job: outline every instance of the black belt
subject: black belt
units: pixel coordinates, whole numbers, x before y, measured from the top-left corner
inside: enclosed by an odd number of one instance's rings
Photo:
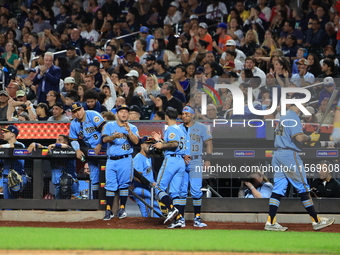
[[[120,156],[109,157],[110,160],[117,160],[129,157],[130,155],[131,154],[128,154]]]
[[[178,156],[183,158],[183,156],[176,154],[168,154],[170,155],[166,155],[172,157],[177,157]]]

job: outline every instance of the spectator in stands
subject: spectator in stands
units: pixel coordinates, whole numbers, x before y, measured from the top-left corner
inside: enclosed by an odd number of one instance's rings
[[[154,116],[153,120],[165,120],[165,112],[161,111],[157,111]]]
[[[287,17],[290,18],[291,16],[291,11],[289,6],[285,4],[285,0],[276,0],[276,6],[273,7],[272,10],[270,21],[272,22],[277,16],[280,11],[281,10],[286,12],[287,13]]]
[[[165,50],[164,54],[163,59],[167,67],[169,67],[171,71],[172,70],[177,66],[181,64],[187,64],[189,59],[189,54],[187,49],[181,47],[182,42],[178,36],[175,36],[170,38]]]
[[[331,77],[327,77],[323,79],[323,81],[324,89],[320,92],[318,100],[318,106],[321,106],[321,102],[325,99],[330,99],[333,92],[336,86],[336,84],[333,78]],[[340,96],[340,91],[337,96],[338,99]]]
[[[0,17],[0,33],[5,34],[6,34],[7,30],[8,30],[8,22],[9,16],[5,14],[1,14]]]
[[[188,63],[186,66],[186,77],[189,79],[194,78],[195,74],[195,72],[196,68],[194,63]]]
[[[311,73],[316,77],[318,77],[321,73],[321,66],[317,57],[314,53],[309,53],[307,57],[307,60],[309,64],[307,71]]]
[[[236,51],[230,50],[228,49],[222,56],[220,59],[220,64],[224,66],[227,65],[228,62],[233,62],[234,64],[234,71],[238,72],[239,74],[244,68],[244,67],[243,63],[239,60],[236,59],[237,54]]]
[[[173,95],[175,91],[175,87],[172,83],[168,82],[165,82],[162,86],[161,90],[161,94],[165,96],[166,97],[168,102],[168,106],[175,108],[178,112],[180,117],[181,114],[182,116],[182,111],[183,107],[182,102],[177,98],[173,96]],[[180,118],[179,116],[178,118]]]
[[[164,35],[166,40],[169,40],[169,38],[173,37],[175,34],[173,29],[171,25],[167,24],[166,23],[163,27]]]
[[[39,104],[34,106],[34,107],[36,111],[36,115],[33,114],[32,109],[28,108],[28,110],[30,117],[31,120],[43,121],[47,121],[50,116],[49,115],[49,109],[47,104],[45,103],[39,103]]]
[[[37,74],[33,80],[33,84],[37,84],[38,85],[37,90],[38,102],[46,102],[46,95],[48,91],[53,90],[59,92],[59,85],[61,72],[60,68],[54,65],[53,64],[53,54],[49,52],[46,52],[44,58],[44,65],[40,66]]]
[[[270,21],[271,13],[271,8],[268,7],[268,1],[266,0],[258,0],[258,5],[260,9],[263,17],[266,22],[269,22]]]
[[[16,35],[15,40],[19,42],[21,42],[22,33],[20,29],[18,29],[18,22],[16,18],[12,18],[8,20],[8,29],[13,29],[15,31]]]
[[[262,43],[264,39],[264,35],[267,27],[267,22],[262,18],[261,13],[260,7],[256,6],[252,6],[250,10],[250,15],[247,20],[243,23],[243,31],[245,32],[249,30],[249,29],[253,29],[257,31],[259,42]]]
[[[235,3],[235,8],[239,13],[239,14],[243,21],[244,22],[248,19],[250,14],[249,11],[247,11],[245,10],[244,1],[240,0],[237,0]]]
[[[136,55],[137,55],[139,59],[139,63],[141,64],[145,64],[146,60],[147,55],[148,57],[147,48],[147,41],[141,38],[135,41],[136,47]]]
[[[136,105],[142,109],[143,103],[140,97],[139,96],[134,94],[135,88],[135,86],[133,82],[131,81],[126,81],[121,84],[122,94],[123,98],[125,99],[125,103],[130,106],[131,105]],[[117,103],[116,104],[117,106]]]
[[[82,54],[85,54],[85,52],[84,48],[86,40],[80,36],[80,32],[79,29],[75,28],[71,30],[70,35],[70,39],[68,43],[68,47],[70,45],[77,47],[75,48],[79,48]],[[33,45],[32,48],[33,50]]]
[[[288,35],[285,40],[284,44],[282,48],[282,51],[285,57],[290,60],[295,60],[293,59],[297,58],[297,52],[299,48],[297,45],[297,40],[295,35]]]
[[[317,119],[315,115],[315,109],[313,107],[309,106],[306,107],[307,111],[311,114],[307,115],[303,114],[301,116],[302,119],[301,122],[306,123],[317,123]]]
[[[150,99],[151,100],[146,100],[146,103],[149,105],[151,105],[155,103],[155,97],[160,94],[160,88],[158,85],[158,80],[156,76],[151,74],[147,76],[146,83],[146,90],[148,95],[148,99]]]
[[[194,63],[198,66],[203,66],[203,62],[205,58],[206,53],[208,52],[207,50],[208,42],[207,42],[203,40],[199,39],[197,45],[197,50],[192,53],[189,59],[189,62],[193,62]]]
[[[46,29],[50,30],[53,29],[53,28],[50,23],[44,22],[43,17],[44,16],[42,11],[37,11],[34,15],[34,19],[33,28],[32,32],[38,33],[42,32]]]
[[[270,26],[269,27],[270,30],[274,31],[275,34],[278,38],[280,34],[285,23],[287,19],[287,15],[286,11],[282,10],[280,10],[275,16],[275,17],[271,22]]]
[[[107,111],[107,109],[105,106],[101,105],[99,101],[98,100],[98,93],[92,90],[90,90],[84,93],[84,101],[86,102],[84,106],[83,106],[85,110],[93,110],[98,112],[99,113],[104,112],[102,111]]]
[[[48,107],[49,113],[48,115],[52,116],[52,109],[55,104],[60,101],[61,97],[60,93],[53,90],[52,90],[48,92],[46,96],[46,103]]]
[[[151,12],[149,17],[146,22],[146,25],[147,23],[148,27],[153,28],[160,26],[158,25],[162,26],[163,24],[164,17],[162,11],[162,6],[159,2],[153,1],[151,3]]]
[[[64,114],[64,104],[59,102],[57,102],[53,107],[52,109],[53,115],[46,120],[49,121],[60,121],[69,122],[70,120]]]
[[[212,38],[210,34],[208,32],[208,26],[206,23],[202,22],[200,22],[198,28],[198,34],[199,35],[195,36],[193,31],[192,30],[190,31],[191,39],[189,43],[189,49],[197,51],[198,50],[197,45],[197,44],[200,39],[207,42],[208,44],[206,48],[209,51],[213,51],[212,44]]]
[[[321,4],[318,8],[317,6],[316,14],[316,18],[319,20],[320,24],[320,28],[323,29],[325,29],[325,25],[330,21],[330,18],[327,12],[329,11],[327,10],[326,10],[324,5]]]
[[[115,69],[117,67],[118,63],[119,56],[117,55],[118,51],[117,47],[114,45],[109,45],[111,44],[107,45],[106,49],[105,50],[105,54],[103,55],[108,55],[109,57],[110,63],[113,69]]]
[[[302,58],[297,62],[298,68],[298,73],[292,75],[291,82],[298,86],[299,87],[304,87],[310,85],[314,83],[315,79],[314,75],[308,72],[307,69],[309,65],[308,61],[306,59]]]
[[[329,101],[329,99],[323,99],[320,104],[319,109],[315,116],[316,116],[318,123],[320,123],[320,122],[324,116],[325,115],[325,111]],[[333,124],[334,120],[334,111],[332,110],[328,112],[323,122],[323,124]]]
[[[334,23],[330,22],[327,22],[325,26],[326,37],[326,41],[325,45],[329,46],[329,45],[333,47],[333,49],[335,49],[337,42],[336,35],[337,37],[337,31],[336,31]],[[326,53],[325,55],[327,55]]]
[[[137,120],[141,120],[141,114],[142,116],[141,109],[136,105],[131,105],[130,108],[128,120],[131,121]]]
[[[212,0],[210,5],[207,6],[206,13],[207,11],[206,17],[208,24],[212,24],[220,22],[222,17],[226,17],[228,15],[228,11],[226,7],[225,3],[222,2],[218,0]]]
[[[190,6],[189,15],[196,14],[198,17],[199,22],[204,22],[205,20],[205,16],[199,14],[204,14],[206,12],[206,8],[203,4],[203,3],[198,0],[188,0],[189,8]]]
[[[319,178],[314,179],[312,183],[311,184],[311,195],[314,197],[328,197],[339,198],[340,196],[340,185],[339,181],[332,177],[332,173],[335,169],[335,165],[331,164],[328,160],[323,160],[318,163],[316,167],[317,167]]]
[[[77,55],[75,47],[76,46],[70,45],[67,48],[66,57],[67,55],[67,62],[69,63],[71,71],[72,70],[76,68],[81,68],[81,64],[79,63],[83,60],[82,59],[81,57]]]
[[[98,94],[100,91],[100,89],[96,87],[95,88],[94,81],[95,83],[94,76],[92,74],[88,74],[84,76],[84,80],[86,87],[87,85],[88,90],[93,90],[97,92]]]
[[[0,121],[7,121],[7,116],[8,106],[9,96],[7,92],[8,91],[2,90],[0,92]]]
[[[292,19],[288,19],[284,24],[282,32],[280,33],[280,37],[279,42],[281,45],[285,43],[286,43],[286,39],[289,35],[293,35],[296,37],[296,41],[298,45],[302,44],[303,40],[303,32],[300,30],[295,28],[295,21]]]
[[[148,55],[146,58],[146,64],[143,65],[143,69],[144,73],[148,75],[153,74],[155,74],[154,66],[156,61],[156,59],[155,55]],[[159,40],[157,39],[156,39],[155,42]]]
[[[125,20],[127,21],[122,24],[122,28],[127,30],[128,32],[129,33],[136,32],[140,30],[140,26],[138,21],[139,17],[139,16],[138,12],[136,8],[130,8],[127,14]],[[130,0],[124,0],[127,1],[132,1]],[[124,1],[121,3],[122,4]]]
[[[244,38],[242,39],[241,44],[240,50],[243,51],[246,56],[253,56],[255,51],[255,50],[259,44],[259,41],[257,32],[254,30],[248,30]]]
[[[271,184],[265,175],[260,172],[257,172],[252,174],[247,178],[241,180],[241,184],[238,195],[239,198],[270,198],[273,189],[273,185]]]
[[[94,59],[93,61],[88,64],[88,73],[92,75],[93,75],[94,79],[94,84],[96,88],[98,88],[102,85],[103,81],[102,76],[99,71],[100,67],[100,64],[98,60]]]
[[[166,16],[164,21],[164,25],[167,24],[172,25],[176,24],[180,22],[182,17],[182,13],[179,10],[179,3],[174,1],[172,2],[171,2],[170,6],[167,11],[167,16]]]
[[[185,94],[187,98],[187,100],[189,99],[190,91],[190,84],[189,79],[186,78],[186,69],[185,67],[180,65],[181,66],[177,66],[175,70],[175,73],[171,75],[171,77],[175,83],[176,85],[176,89],[181,92]]]
[[[335,66],[334,61],[327,59],[325,59],[322,64],[321,67],[321,69],[322,73],[316,78],[319,80],[321,80],[327,77],[338,78],[339,78],[339,76],[337,72],[335,70]]]
[[[115,71],[119,72],[122,76],[126,75],[133,67],[136,62],[136,53],[132,50],[131,50],[126,53],[125,52],[125,56],[123,59],[119,59],[118,61],[118,65],[115,69]]]
[[[37,34],[38,33],[30,33],[28,40],[28,42],[31,46],[31,52],[33,53],[37,53],[39,49],[39,43],[38,45],[39,39],[39,38]]]
[[[155,38],[153,46],[153,53],[156,59],[159,60],[163,60],[164,58],[164,53],[166,46],[165,40],[162,38]]]
[[[213,104],[208,104],[206,110],[207,111],[206,115],[202,115],[201,113],[197,113],[197,117],[196,118],[200,120],[210,120],[219,119],[223,118],[219,116],[217,114],[217,109],[215,105]]]
[[[103,83],[100,89],[106,96],[103,104],[110,112],[115,105],[117,96],[116,91],[116,85],[112,81],[108,73],[103,69],[100,70],[102,71],[100,71],[103,77]]]
[[[266,82],[266,74],[259,68],[255,66],[256,64],[256,62],[254,58],[252,57],[247,57],[245,63],[245,68],[246,68],[250,69],[253,73],[254,76],[256,76],[260,77],[262,81],[260,87],[265,86]]]
[[[218,37],[213,41],[212,45],[215,50],[221,55],[222,53],[226,51],[226,45],[227,41],[233,39],[232,37],[227,34],[227,31],[228,27],[226,23],[222,22],[218,24],[216,30],[216,34]]]
[[[5,62],[5,66],[8,70],[10,74],[14,73],[17,68],[19,64],[19,59],[17,53],[17,51],[13,43],[8,42],[6,45],[5,49],[5,53],[0,56],[5,59],[6,63]]]
[[[319,20],[317,18],[313,18],[310,23],[311,23],[311,28],[307,30],[304,47],[308,47],[312,46],[321,47],[319,46],[324,47],[326,43],[326,38],[327,36],[325,30],[321,29]]]
[[[154,66],[155,74],[158,80],[158,84],[161,88],[162,87],[163,83],[171,79],[171,73],[167,71],[166,70],[166,66],[164,61],[162,60],[157,60]]]

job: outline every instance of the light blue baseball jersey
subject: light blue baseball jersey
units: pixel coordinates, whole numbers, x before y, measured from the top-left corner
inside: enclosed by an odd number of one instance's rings
[[[195,121],[193,125],[190,127],[186,127],[183,123],[179,125],[180,127],[186,135],[186,155],[195,156],[193,155],[200,156],[202,155],[203,147],[203,142],[213,138],[207,126],[199,122]]]
[[[109,156],[120,156],[133,153],[133,148],[129,141],[128,137],[128,133],[124,127],[119,126],[117,122],[113,121],[114,122],[108,122],[105,126],[102,132],[102,136],[108,136],[112,135],[116,132],[118,133],[122,133],[124,136],[121,138],[117,138],[110,143],[108,143],[107,154]],[[128,123],[130,129],[133,133],[139,137],[138,130],[136,126],[132,124]]]
[[[298,142],[296,141],[295,141],[294,137],[301,134],[304,134],[303,131],[302,127],[301,122],[298,116],[294,111],[288,110],[286,114],[286,115],[281,116],[279,123],[275,131],[276,137],[275,135],[275,139],[274,146],[277,148],[288,148],[297,151],[302,151],[300,150],[302,149],[297,146]]]
[[[178,125],[175,124],[168,127],[164,134],[164,141],[167,142],[178,142],[179,145],[175,148],[171,150],[167,150],[163,152],[165,156],[174,154],[178,155],[182,155],[184,156],[186,151],[185,138],[185,134]]]
[[[18,172],[18,174],[22,175],[25,174],[24,166],[25,162],[25,160],[19,159],[3,159],[3,170],[2,174],[4,175],[8,175],[9,171],[12,169],[13,169]],[[26,146],[22,143],[17,141],[14,144],[14,149],[24,149],[25,147]]]
[[[101,141],[101,134],[98,130],[101,126],[105,124],[105,120],[103,118],[98,112],[90,110],[86,110],[85,112],[86,117],[84,122],[79,122],[78,119],[75,119],[71,122],[70,129],[69,139],[74,140],[82,139],[88,147],[93,148],[98,145]]]
[[[140,153],[139,153],[134,157],[133,162],[134,169],[140,173],[142,175],[150,182],[154,183],[155,182],[152,169],[152,163],[151,158],[149,158],[145,156]],[[141,187],[146,188],[146,186],[141,183],[137,181],[135,181],[134,184],[135,187]]]

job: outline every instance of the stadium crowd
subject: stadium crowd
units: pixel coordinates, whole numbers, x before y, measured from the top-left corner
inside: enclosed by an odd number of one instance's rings
[[[171,2],[160,0],[117,1],[111,0],[77,0],[51,1],[35,0],[20,6],[20,12],[5,4],[0,8],[0,65],[4,90],[0,91],[0,121],[68,121],[72,118],[71,105],[75,102],[83,103],[85,110],[96,110],[107,119],[115,119],[116,107],[125,103],[131,107],[129,120],[162,120],[167,106],[173,106],[180,114],[187,103],[194,108],[198,119],[232,118],[259,118],[248,111],[247,98],[251,96],[255,109],[267,109],[271,107],[273,88],[286,87],[304,87],[316,83],[322,84],[311,88],[313,102],[308,109],[313,116],[300,116],[303,122],[314,123],[321,119],[323,115],[339,74],[340,33],[339,24],[340,1],[330,0],[305,0],[300,2],[300,7],[290,8],[297,3],[287,0],[206,1],[192,0],[178,0]],[[245,115],[233,115],[233,97],[228,89],[214,89],[215,84],[231,84],[239,87],[245,95]],[[207,115],[201,114],[201,98],[203,93],[208,94]],[[334,114],[331,110],[324,123],[332,124]],[[277,111],[263,118],[279,118],[279,104]],[[248,87],[252,88],[252,95],[248,94]],[[57,53],[64,50],[63,54]]]

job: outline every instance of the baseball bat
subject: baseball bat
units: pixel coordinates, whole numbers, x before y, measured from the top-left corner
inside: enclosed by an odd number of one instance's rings
[[[338,88],[334,88],[334,89],[330,98],[324,114],[322,117],[321,121],[317,124],[319,125],[317,130],[316,133],[319,133],[321,126],[323,123],[332,106],[333,103],[339,92]]]
[[[164,216],[155,210],[153,206],[150,205],[142,198],[130,188],[129,187],[129,191],[138,199],[145,205],[160,217],[163,218],[165,218],[165,216]]]

